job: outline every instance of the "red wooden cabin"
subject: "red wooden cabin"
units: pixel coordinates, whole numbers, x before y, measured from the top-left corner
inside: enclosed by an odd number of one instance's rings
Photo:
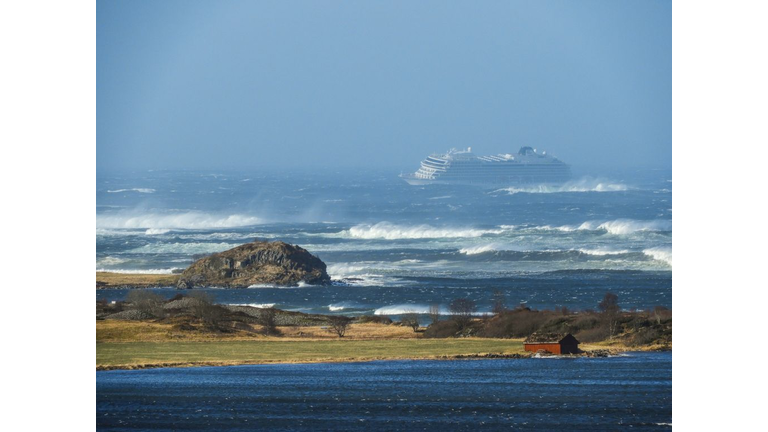
[[[565,334],[561,333],[534,333],[527,338],[524,342],[524,351],[537,352],[541,350],[554,354],[576,354],[581,352],[578,347],[579,342],[574,336],[569,333]]]

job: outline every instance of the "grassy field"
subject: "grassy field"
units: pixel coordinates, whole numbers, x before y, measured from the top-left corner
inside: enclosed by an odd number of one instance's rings
[[[422,359],[491,353],[498,354],[524,353],[521,340],[482,339],[472,338],[435,340],[431,339],[349,340],[284,340],[276,338],[266,338],[259,340],[176,342],[97,342],[96,364],[98,369],[176,366],[252,364],[267,363],[337,362],[346,361],[366,361],[380,359]]]
[[[241,331],[235,331],[228,333],[213,333],[202,331],[179,331],[173,324],[142,321],[102,320],[96,322],[96,342],[153,342],[186,341],[235,340],[254,340],[267,338],[260,333]],[[350,326],[344,339],[412,339],[421,337],[422,333],[414,333],[410,327],[363,323]],[[328,329],[315,326],[298,327],[292,326],[279,327],[281,339],[293,339],[298,338],[318,340],[335,340],[339,337]],[[254,325],[255,329],[260,330],[262,326]]]
[[[165,286],[175,286],[180,275],[175,274],[171,275],[167,274],[126,274],[106,272],[96,272],[96,279],[97,285],[105,288],[125,286],[138,287]]]

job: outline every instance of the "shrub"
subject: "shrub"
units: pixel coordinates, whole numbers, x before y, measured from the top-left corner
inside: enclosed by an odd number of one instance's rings
[[[403,315],[402,318],[401,323],[404,325],[412,328],[415,333],[418,330],[420,326],[417,313],[410,312]]]
[[[428,327],[424,333],[424,338],[442,338],[455,337],[461,330],[461,329],[457,321],[453,320],[447,321],[442,321],[432,324]]]
[[[220,306],[213,303],[213,297],[208,293],[201,291],[190,293],[189,297],[191,301],[191,309],[193,316],[200,320],[204,325],[210,329],[220,329],[220,325],[224,318],[226,310]]]
[[[156,318],[162,318],[164,315],[163,304],[165,300],[164,297],[153,292],[141,289],[134,289],[128,293],[126,299],[131,305],[131,309],[141,312],[143,314]]]
[[[348,317],[342,316],[333,316],[329,318],[329,326],[332,331],[337,334],[340,338],[344,337],[347,330],[351,323],[352,319]]]
[[[581,331],[575,337],[581,342],[597,342],[602,341],[608,339],[611,335],[608,327],[604,326],[601,326],[590,329]]]
[[[281,334],[277,328],[276,319],[276,309],[271,307],[269,308],[265,308],[260,311],[260,315],[258,321],[262,325],[264,333],[267,335],[276,335]]]
[[[440,321],[440,314],[439,305],[437,304],[431,304],[429,307],[429,314],[431,322],[431,324],[434,324]]]
[[[393,322],[391,318],[387,316],[383,315],[364,315],[356,318],[355,321],[358,323],[366,323],[383,324],[387,325]]]
[[[475,302],[466,298],[459,298],[454,300],[450,304],[449,309],[452,314],[452,318],[458,325],[460,329],[466,328],[471,321],[474,313],[477,310]]]

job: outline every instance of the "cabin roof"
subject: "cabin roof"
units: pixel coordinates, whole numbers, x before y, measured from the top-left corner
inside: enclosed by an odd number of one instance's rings
[[[525,339],[524,343],[559,343],[569,336],[572,338],[574,337],[569,333],[543,333],[535,332],[529,336]]]

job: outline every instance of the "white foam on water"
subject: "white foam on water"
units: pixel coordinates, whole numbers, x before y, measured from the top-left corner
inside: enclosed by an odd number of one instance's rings
[[[584,254],[596,256],[601,256],[620,255],[630,253],[630,250],[621,250],[599,249],[575,249],[575,250]]]
[[[247,303],[245,304],[228,304],[231,306],[239,306],[252,307],[256,308],[265,309],[274,307],[276,303]]]
[[[430,306],[419,304],[399,304],[397,305],[391,305],[378,308],[374,311],[374,315],[400,315],[408,313],[425,314],[429,313]],[[452,315],[452,312],[441,305],[438,307],[440,315]],[[491,313],[487,311],[477,311],[471,314],[477,316],[483,316]]]
[[[150,188],[131,188],[127,189],[107,190],[107,193],[116,193],[131,192],[135,192],[149,194],[153,193],[157,190]]]
[[[581,231],[603,231],[609,234],[618,235],[626,235],[641,232],[668,232],[672,230],[672,221],[663,219],[649,220],[619,219],[607,221],[587,221],[577,226],[573,225],[553,226],[547,225],[527,228],[531,230],[556,231],[566,232]]]
[[[145,254],[184,254],[188,255],[218,253],[232,248],[238,245],[228,243],[204,243],[200,242],[184,243],[156,243],[144,245],[127,251],[128,253]]]
[[[397,225],[387,222],[380,222],[373,225],[362,224],[343,231],[339,234],[343,237],[358,239],[383,239],[387,240],[410,239],[441,238],[464,238],[479,237],[490,234],[500,234],[508,230],[503,228],[493,229],[483,229],[455,227],[435,227],[428,225]]]
[[[563,193],[586,192],[613,192],[626,191],[630,189],[626,184],[613,182],[609,180],[596,178],[585,177],[580,179],[567,182],[560,185],[541,185],[503,188],[493,192],[506,192],[510,194],[527,193]]]
[[[160,235],[165,234],[171,231],[170,229],[152,228],[145,230],[145,235]]]
[[[475,255],[492,252],[498,252],[499,250],[497,245],[493,244],[487,244],[485,245],[481,245],[466,247],[459,250],[460,253],[467,255]]]
[[[108,256],[100,259],[97,259],[96,264],[97,267],[108,266],[110,266],[122,264],[128,261],[129,260],[117,257]]]
[[[123,212],[117,214],[103,215],[97,215],[97,228],[108,229],[197,229],[231,228],[255,225],[264,222],[259,218],[254,216],[239,214],[220,214],[192,211],[183,213],[145,213]]]
[[[610,234],[620,235],[624,235],[642,231],[672,231],[672,224],[671,220],[648,220],[619,219],[599,224],[596,228],[592,228],[592,223],[584,223],[579,229],[589,229],[604,230]]]
[[[649,256],[655,260],[660,261],[667,263],[672,268],[672,247],[655,247],[643,250],[643,253]]]

